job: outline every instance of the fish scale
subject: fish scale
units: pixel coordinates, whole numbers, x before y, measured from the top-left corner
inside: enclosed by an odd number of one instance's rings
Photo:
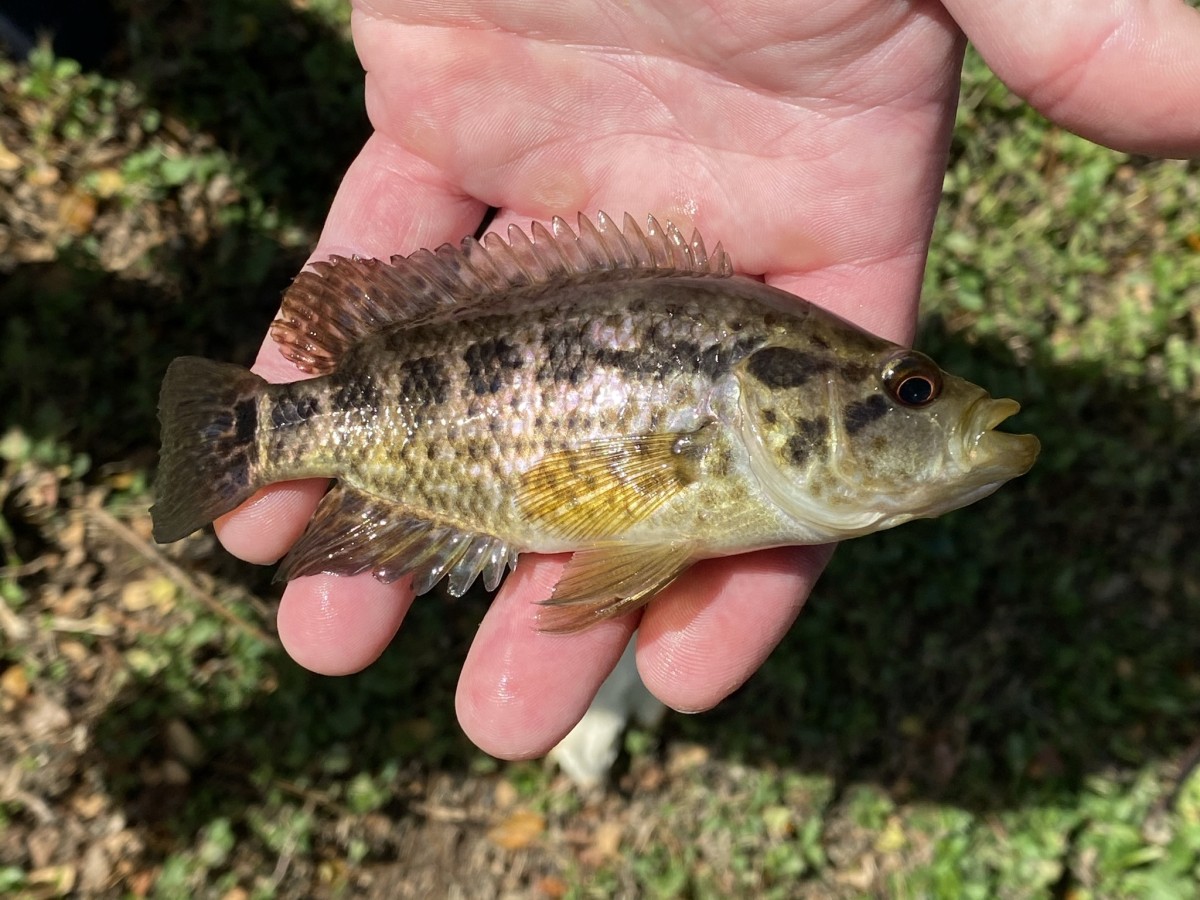
[[[239,367],[186,357],[171,364],[159,399],[164,439],[154,516],[156,540],[176,540],[237,505],[262,485],[318,475],[336,481],[281,566],[280,577],[370,571],[386,582],[409,574],[418,593],[445,578],[455,594],[481,576],[490,588],[523,552],[576,551],[543,616],[542,627],[570,631],[639,607],[697,559],[789,544],[816,543],[864,534],[970,503],[1030,467],[1038,451],[1036,439],[993,430],[1017,406],[944,372],[922,355],[866,333],[829,312],[755,280],[734,275],[727,255],[650,218],[644,232],[627,216],[622,228],[601,214],[594,224],[581,215],[578,235],[561,220],[519,231],[382,261],[335,258],[298,275],[271,330],[283,354],[314,379],[272,386]]]
[[[287,411],[270,416],[288,421],[282,433],[266,426],[259,433],[259,462],[264,479],[274,481],[327,473],[336,465],[343,479],[372,494],[445,515],[457,522],[484,523],[487,531],[513,541],[528,524],[508,500],[521,473],[549,453],[601,438],[694,427],[715,379],[766,336],[733,332],[728,321],[737,311],[728,309],[719,317],[701,318],[722,297],[702,294],[683,298],[655,322],[621,295],[599,296],[574,307],[570,319],[551,309],[427,328],[402,341],[405,330],[383,332],[359,353],[352,365],[324,383],[304,382],[279,389],[278,406]],[[305,430],[295,428],[298,408],[331,411]],[[412,379],[417,360],[427,382],[434,381],[443,389],[433,392]],[[366,421],[375,421],[381,440],[357,439]],[[661,295],[691,288],[659,283]]]

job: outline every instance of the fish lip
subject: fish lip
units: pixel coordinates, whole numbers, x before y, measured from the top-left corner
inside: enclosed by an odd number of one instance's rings
[[[995,431],[996,427],[1021,410],[1018,402],[1008,398],[993,398],[985,396],[976,401],[968,409],[965,420],[963,458],[971,469],[980,469],[1008,477],[1024,474],[1032,467],[1040,451],[1040,443],[1034,435]]]

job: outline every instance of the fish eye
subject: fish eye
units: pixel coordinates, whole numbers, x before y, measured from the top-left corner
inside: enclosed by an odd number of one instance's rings
[[[906,351],[890,360],[885,366],[882,375],[883,384],[892,398],[901,405],[912,408],[924,407],[937,399],[942,389],[942,373],[936,364],[926,356],[915,351]]]

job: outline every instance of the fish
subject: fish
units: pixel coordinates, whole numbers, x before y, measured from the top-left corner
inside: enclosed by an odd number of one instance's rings
[[[620,224],[602,212],[571,227],[563,218],[509,230],[388,259],[333,257],[303,270],[286,290],[270,333],[281,353],[309,378],[273,385],[239,365],[194,357],[176,358],[165,373],[159,404],[162,444],[152,513],[154,538],[163,544],[185,538],[273,483],[321,476],[333,480],[301,537],[280,563],[276,579],[369,572],[385,584],[409,575],[417,595],[445,580],[450,594],[460,596],[479,579],[492,591],[523,553],[573,552],[538,621],[542,631],[572,632],[640,608],[697,560],[780,546],[825,543],[863,535],[971,504],[1032,467],[1040,449],[1037,437],[996,430],[1021,407],[945,371],[920,352],[876,336],[814,304],[735,271],[728,253],[651,216],[643,228],[627,213]]]

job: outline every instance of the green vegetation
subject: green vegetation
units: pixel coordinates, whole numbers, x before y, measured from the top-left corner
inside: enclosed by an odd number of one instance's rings
[[[98,75],[42,51],[26,64],[0,63],[0,512],[0,894],[20,896],[436,896],[456,885],[470,896],[1062,897],[1194,897],[1200,868],[1200,489],[1200,166],[1113,154],[1053,127],[1019,103],[971,57],[928,273],[922,345],[956,372],[1025,402],[1019,425],[1041,436],[1045,454],[1034,471],[977,508],[843,546],[798,624],[755,680],[711,714],[669,717],[660,733],[631,732],[610,791],[581,796],[543,764],[498,764],[468,745],[453,720],[453,687],[484,599],[423,600],[380,663],[350,679],[316,678],[291,664],[273,639],[270,571],[233,562],[202,534],[164,551],[148,542],[148,476],[155,454],[154,396],[167,361],[183,352],[249,359],[274,308],[272,297],[301,263],[340,173],[365,133],[358,73],[340,2],[236,0],[201,5],[132,0],[120,70]]]

